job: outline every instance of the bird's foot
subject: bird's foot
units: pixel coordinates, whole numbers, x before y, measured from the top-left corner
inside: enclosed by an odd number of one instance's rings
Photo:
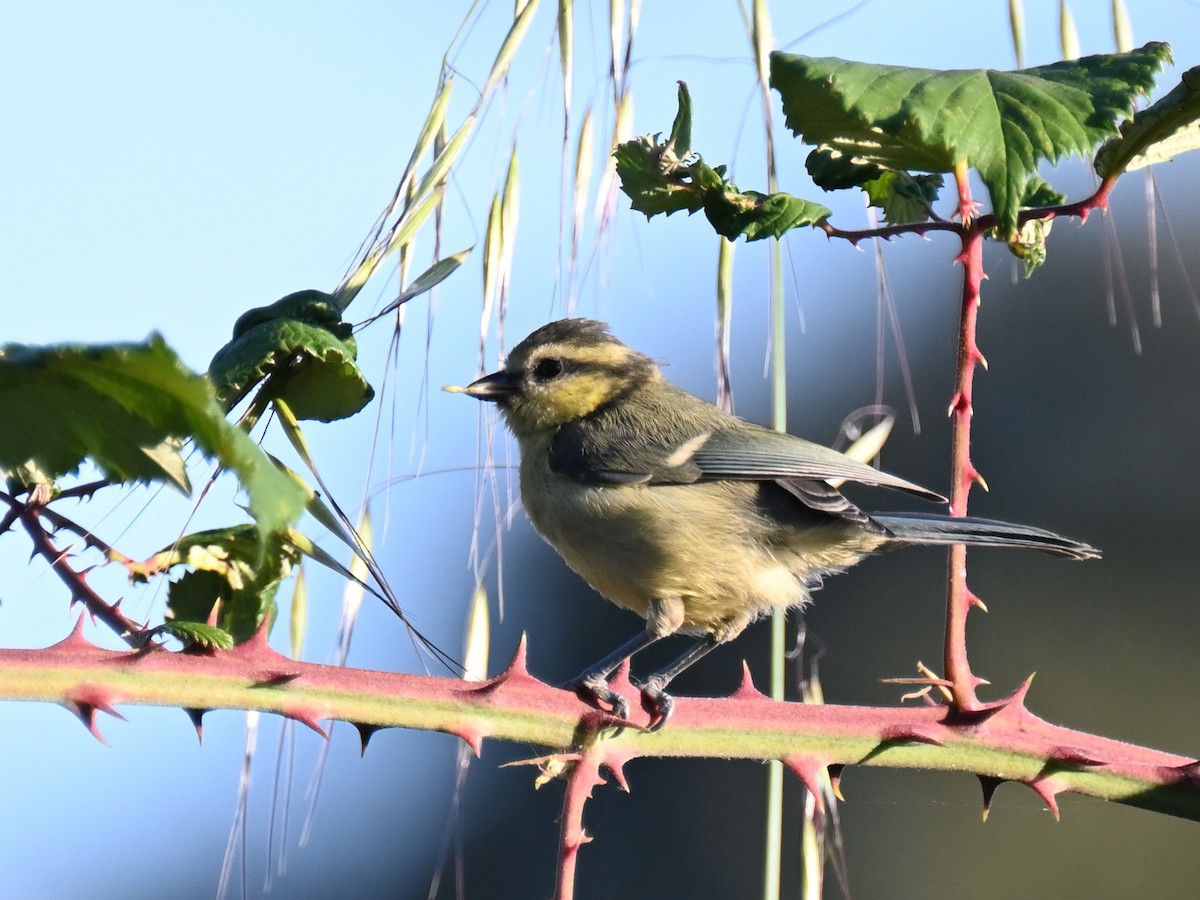
[[[572,691],[584,701],[595,707],[609,712],[614,717],[628,722],[629,712],[629,704],[625,697],[610,687],[604,674],[596,672],[585,674],[560,686],[564,689]]]
[[[639,686],[643,708],[650,716],[649,732],[656,732],[664,726],[673,712],[674,700],[665,690],[666,682],[658,676],[652,676]]]

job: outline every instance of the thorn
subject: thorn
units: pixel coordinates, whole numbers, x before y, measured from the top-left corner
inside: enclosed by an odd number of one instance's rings
[[[970,607],[971,606],[979,609],[985,613],[989,612],[988,608],[984,602],[975,594],[968,589],[965,596]]]
[[[1018,708],[1025,708],[1025,700],[1036,674],[1036,672],[1030,674],[1014,692],[1002,702],[1007,706],[1014,706]]]
[[[968,471],[966,473],[968,477],[982,488],[986,492],[990,493],[990,489],[986,481],[983,477],[974,467],[969,465]]]
[[[505,671],[511,677],[517,675],[529,676],[527,665],[527,633],[523,631],[521,634],[518,645],[513,657]]]
[[[352,723],[358,732],[360,738],[361,748],[361,755],[364,756],[369,742],[373,735],[382,729],[382,726],[363,722]]]
[[[461,739],[472,751],[476,758],[480,757],[482,750],[482,742],[484,735],[481,730],[476,727],[457,726],[447,730],[447,732]]]
[[[86,638],[83,633],[84,623],[84,617],[82,612],[76,619],[69,634],[64,638],[47,649],[70,651],[101,649]]]
[[[620,788],[626,793],[632,793],[624,772],[624,767],[629,760],[636,758],[637,754],[630,749],[625,749],[618,751],[609,751],[605,753],[605,757],[602,764],[612,773],[614,779]]]
[[[62,704],[74,713],[96,739],[106,746],[109,746],[99,730],[96,718],[97,712],[104,712],[125,722],[126,718],[113,708],[112,703],[117,702],[118,698],[114,693],[85,683],[68,691]]]
[[[977,725],[1001,714],[1019,716],[1026,711],[1025,700],[1035,674],[1029,676],[1012,694],[1007,697],[972,710],[955,710],[950,713],[944,723],[948,725]]]
[[[537,682],[537,679],[530,675],[527,666],[527,635],[523,632],[513,657],[507,667],[496,677],[480,684],[476,687],[472,686],[465,692],[467,696],[485,697],[493,693],[503,686],[511,682]]]
[[[881,732],[881,739],[886,742],[909,743],[919,743],[940,746],[945,743],[937,728],[917,725],[894,725],[883,728]]]
[[[1159,767],[1165,778],[1169,780],[1178,781],[1186,780],[1195,783],[1200,783],[1200,760],[1198,760],[1178,766],[1164,767]]]
[[[227,654],[229,658],[261,667],[265,671],[252,675],[256,680],[266,683],[285,683],[299,677],[300,673],[288,667],[295,665],[295,661],[280,653],[270,646],[267,633],[268,629],[267,619],[264,620],[247,640],[227,651],[214,650],[194,651],[212,655]]]
[[[284,716],[307,726],[323,738],[328,739],[328,733],[319,725],[317,712],[310,707],[301,705],[288,705],[279,710],[280,714]]]
[[[1028,786],[1035,791],[1047,806],[1056,821],[1060,821],[1060,811],[1056,799],[1056,795],[1066,789],[1066,785],[1061,780],[1052,776],[1050,777],[1038,777],[1028,782]]]
[[[747,662],[743,659],[743,669],[742,680],[738,688],[730,695],[730,699],[749,700],[769,700],[769,698],[755,687]]]
[[[565,842],[565,849],[569,852],[575,852],[583,846],[593,841],[593,837],[587,834],[586,831],[581,831],[580,836],[574,841],[569,840]]]
[[[832,792],[839,801],[846,802],[841,790],[840,785],[841,776],[845,768],[845,764],[831,764],[828,768],[828,775]]]
[[[989,370],[989,365],[987,360],[976,346],[972,351],[975,361],[982,366],[984,370]]]
[[[1062,767],[1075,768],[1090,768],[1108,765],[1108,761],[1098,759],[1086,753],[1081,748],[1066,746],[1055,746],[1048,751],[1047,756],[1050,764]]]
[[[203,738],[203,723],[202,718],[207,710],[196,708],[185,708],[183,710],[190,720],[196,732],[199,744],[202,744]]]
[[[827,775],[827,764],[811,756],[795,754],[783,758],[782,762],[798,776],[815,799],[817,809],[824,811],[824,798],[822,790],[822,778]]]
[[[978,776],[981,785],[983,796],[982,821],[986,822],[989,816],[992,803],[996,791],[1000,785],[1004,783],[1005,779],[984,775]]]

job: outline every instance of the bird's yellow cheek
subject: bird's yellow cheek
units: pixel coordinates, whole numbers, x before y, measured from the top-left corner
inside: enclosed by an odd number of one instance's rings
[[[549,387],[540,389],[513,406],[513,417],[535,427],[555,427],[589,415],[612,397],[612,386],[599,379],[569,379]]]

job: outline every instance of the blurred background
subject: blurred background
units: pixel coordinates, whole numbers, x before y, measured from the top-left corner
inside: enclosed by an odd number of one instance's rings
[[[46,2],[9,8],[1,76],[0,255],[8,283],[2,342],[134,341],[159,330],[192,368],[203,371],[241,312],[302,288],[333,289],[394,188],[429,107],[446,50],[457,78],[450,122],[470,110],[512,17],[511,3],[101,4]],[[1027,281],[1004,247],[989,247],[979,340],[991,369],[976,376],[973,458],[992,489],[972,494],[972,513],[1047,526],[1104,548],[1103,561],[1077,565],[1037,554],[971,553],[970,584],[991,611],[970,619],[971,662],[999,698],[1036,670],[1029,706],[1050,721],[1183,754],[1199,752],[1197,452],[1200,442],[1196,154],[1153,170],[1159,200],[1157,256],[1148,249],[1146,178],[1138,172],[1121,180],[1108,217],[1055,223],[1046,265]],[[483,578],[494,614],[490,671],[499,671],[527,632],[533,673],[552,683],[573,675],[638,628],[640,620],[605,603],[570,573],[520,516],[496,529],[515,491],[515,471],[480,475],[486,419],[475,402],[436,391],[496,367],[507,346],[567,309],[611,322],[616,335],[667,364],[669,379],[714,398],[716,237],[702,217],[646,220],[619,197],[611,230],[598,239],[592,206],[575,266],[563,235],[562,94],[553,5],[545,3],[449,185],[440,250],[476,249],[466,266],[406,308],[396,369],[385,372],[390,332],[384,321],[360,334],[360,362],[380,394],[359,418],[306,429],[333,495],[349,509],[371,494],[378,556],[415,623],[456,656],[476,579]],[[561,786],[533,790],[533,769],[499,767],[540,750],[488,741],[454,804],[457,740],[440,734],[382,731],[362,759],[353,729],[336,726],[306,846],[297,846],[322,741],[268,717],[261,722],[232,894],[285,896],[422,897],[441,868],[441,897],[455,896],[455,862],[443,839],[456,831],[467,897],[547,897],[552,891]],[[181,711],[124,707],[128,722],[103,719],[104,747],[58,707],[6,703],[0,710],[0,889],[6,897],[213,897],[236,807],[247,728],[239,712],[207,714],[202,746]],[[1057,823],[1030,790],[1004,785],[984,825],[974,776],[849,768],[841,814],[849,886],[856,897],[1193,896],[1200,879],[1194,824],[1065,794]],[[766,768],[741,762],[637,760],[627,768],[633,794],[599,788],[585,815],[592,842],[580,855],[581,897],[743,897],[759,893]],[[669,130],[680,79],[694,98],[694,146],[746,188],[765,188],[762,114],[749,42],[738,3],[706,1],[642,7],[630,66],[634,134]],[[876,247],[857,249],[805,231],[786,239],[789,430],[830,443],[846,414],[875,400],[878,356]],[[879,681],[941,660],[945,553],[926,548],[884,556],[827,583],[806,617],[829,703],[893,704],[902,690]],[[881,248],[909,358],[921,431],[915,434],[890,333],[885,333],[884,399],[901,413],[882,460],[889,470],[943,491],[949,483],[949,421],[959,300],[952,239],[902,238]],[[945,68],[1014,67],[1008,3],[912,3],[772,4],[774,46],[806,54]],[[0,536],[0,646],[40,647],[62,638],[73,620],[58,581],[15,532]],[[768,243],[737,246],[731,377],[737,412],[767,422]],[[146,489],[78,513],[129,556],[148,556],[180,532],[190,508],[184,500]],[[521,215],[507,310],[491,312],[481,359],[481,265],[488,205],[518,147]],[[593,109],[598,158],[612,129],[607,3],[577,5],[572,154],[583,109]],[[1200,4],[1176,0],[1130,3],[1135,43],[1169,40],[1178,64],[1159,79],[1165,90],[1200,59]],[[368,597],[353,641],[352,666],[422,672],[402,623]],[[737,686],[743,657],[765,684],[768,627],[761,624],[678,680],[679,695],[726,694]],[[774,102],[781,189],[830,204],[842,228],[868,224],[859,198],[821,196],[803,174],[804,149],[783,133]],[[332,661],[342,584],[311,568],[307,660]],[[1058,3],[1026,5],[1026,66],[1060,59]],[[1083,54],[1115,50],[1110,2],[1071,2]],[[163,586],[132,588],[115,572],[95,576],[135,619],[162,616]],[[240,521],[232,486],[222,485],[190,527]],[[1074,199],[1091,193],[1090,166],[1074,159],[1052,171],[1053,184]],[[378,275],[348,311],[358,321],[395,296],[396,279]],[[802,791],[788,780],[787,840],[797,841]],[[785,853],[785,889],[796,889],[799,853]],[[501,535],[503,578],[485,551]],[[1151,317],[1154,280],[1161,289],[1161,326]],[[428,263],[432,231],[415,251]],[[499,441],[497,465],[516,459]]]

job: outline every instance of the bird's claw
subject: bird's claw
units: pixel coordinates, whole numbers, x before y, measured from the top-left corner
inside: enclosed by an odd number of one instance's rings
[[[623,721],[629,721],[629,704],[625,697],[611,688],[601,673],[585,675],[563,686],[566,689],[574,691],[582,700],[600,708],[606,706],[613,717]]]
[[[602,710],[606,707],[612,717],[628,724],[630,711],[628,700],[610,686],[602,673],[589,673],[562,685],[562,689],[571,690],[585,702]],[[659,731],[671,716],[674,706],[674,698],[666,692],[662,678],[652,677],[638,686],[641,696],[641,707],[650,717],[650,722],[645,730],[651,732]],[[624,729],[618,726],[618,734]]]
[[[650,715],[650,723],[647,730],[652,733],[661,729],[673,713],[674,699],[666,692],[660,679],[653,676],[640,686],[643,709]]]

